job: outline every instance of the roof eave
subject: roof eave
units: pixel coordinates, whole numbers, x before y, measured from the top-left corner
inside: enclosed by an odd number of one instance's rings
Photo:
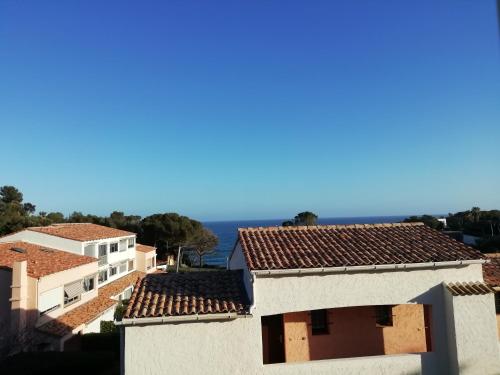
[[[393,270],[419,269],[430,268],[437,268],[452,267],[476,264],[483,264],[488,261],[481,259],[475,260],[463,260],[457,261],[437,262],[415,263],[391,264],[378,265],[358,266],[327,267],[315,268],[287,269],[250,270],[250,272],[256,276],[277,276],[296,275],[319,274],[341,273],[352,272],[380,271]]]
[[[125,318],[120,321],[115,321],[115,325],[122,326],[142,325],[153,324],[183,323],[202,321],[215,321],[232,320],[240,318],[250,318],[253,316],[250,314],[226,313],[217,313],[215,314],[197,314],[178,316],[149,317],[139,318]]]

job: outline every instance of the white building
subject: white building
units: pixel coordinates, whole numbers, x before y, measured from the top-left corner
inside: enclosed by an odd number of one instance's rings
[[[36,341],[30,343],[30,349],[49,349],[62,350],[73,345],[79,334],[99,332],[101,320],[114,320],[114,310],[119,301],[130,297],[135,282],[147,272],[152,272],[151,263],[155,264],[156,248],[136,244],[136,234],[129,232],[89,223],[73,224],[57,224],[44,227],[31,227],[0,238],[0,287],[0,304],[3,327],[0,331],[3,337],[13,337],[32,328],[36,331]],[[136,254],[136,246],[142,247]],[[10,332],[5,330],[6,326],[10,326]]]
[[[421,224],[408,224],[254,228],[240,229],[239,238],[230,260],[230,271],[181,274],[147,275],[134,291],[122,323],[122,373],[127,374],[318,374],[498,374],[500,370],[500,354],[497,342],[494,298],[490,288],[484,284],[482,273],[483,256],[473,249]]]

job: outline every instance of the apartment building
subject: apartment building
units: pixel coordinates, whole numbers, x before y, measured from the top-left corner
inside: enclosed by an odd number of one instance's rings
[[[19,341],[20,334],[30,337],[30,347],[35,349],[62,350],[72,345],[76,337],[81,334],[100,331],[100,321],[113,319],[114,310],[121,299],[128,299],[131,295],[134,283],[147,272],[154,272],[156,263],[156,248],[137,244],[135,233],[88,223],[71,223],[69,224],[57,224],[44,227],[30,227],[0,238],[0,275],[2,334],[4,345],[10,340]]]

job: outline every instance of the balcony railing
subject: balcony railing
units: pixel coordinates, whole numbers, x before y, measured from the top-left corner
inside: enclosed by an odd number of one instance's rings
[[[107,255],[103,255],[98,257],[98,266],[106,265],[108,262],[108,260]]]

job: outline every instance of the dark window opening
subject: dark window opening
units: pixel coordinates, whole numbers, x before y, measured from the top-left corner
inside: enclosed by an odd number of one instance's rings
[[[393,306],[391,305],[382,305],[380,306],[376,306],[376,322],[377,326],[384,327],[388,327],[393,326],[393,314],[392,310]]]
[[[277,315],[265,316],[261,317],[263,353],[263,364],[277,363],[281,363],[285,362],[284,337],[283,315],[279,314]]]
[[[329,333],[328,328],[328,318],[327,311],[326,309],[323,309],[319,310],[312,310],[310,313],[311,317],[312,335],[318,335],[327,334]]]
[[[500,314],[500,292],[496,292],[495,295],[495,303],[496,313],[499,314]]]

